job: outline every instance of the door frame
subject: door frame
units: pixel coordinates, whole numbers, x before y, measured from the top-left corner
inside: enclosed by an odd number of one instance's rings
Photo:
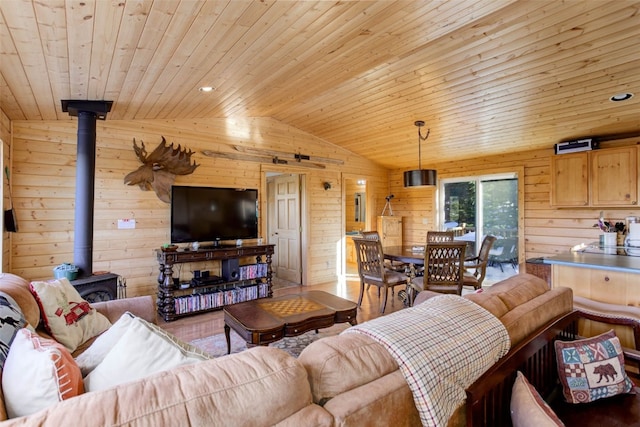
[[[470,180],[474,180],[482,176],[486,176],[506,174],[515,174],[518,184],[517,188],[518,210],[518,254],[522,254],[519,258],[519,264],[523,264],[526,259],[524,232],[524,214],[525,210],[524,199],[524,190],[525,182],[524,165],[517,167],[512,167],[492,169],[480,169],[464,173],[439,173],[439,180],[458,179],[463,179],[468,177]],[[442,226],[441,210],[442,208],[441,182],[438,182],[436,201],[436,223],[439,230]]]
[[[268,194],[267,177],[276,174],[292,174],[300,176],[300,202],[299,223],[301,228],[300,237],[300,257],[301,279],[301,285],[306,286],[308,283],[308,256],[307,251],[309,235],[309,210],[307,192],[307,176],[301,168],[289,167],[284,167],[276,165],[270,165],[262,164],[260,172],[260,187],[259,198],[261,218],[260,219],[260,232],[268,242],[269,225],[268,216]]]
[[[336,275],[343,279],[347,278],[346,255],[346,203],[353,202],[347,198],[346,189],[346,180],[365,180],[365,206],[364,231],[372,230],[375,224],[375,219],[376,215],[375,208],[375,197],[372,182],[375,178],[371,176],[363,174],[358,174],[346,172],[341,172],[341,197],[342,201],[341,212],[341,222],[340,226],[342,231],[341,235],[340,248],[341,253],[338,258],[341,261],[338,263],[340,270]]]

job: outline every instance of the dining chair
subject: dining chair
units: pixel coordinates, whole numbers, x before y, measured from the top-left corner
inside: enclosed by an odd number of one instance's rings
[[[427,235],[426,244],[442,242],[450,242],[454,241],[454,236],[455,236],[454,232],[449,230],[450,231],[427,231]],[[412,276],[418,276],[423,274],[424,267],[420,265],[415,271]]]
[[[441,293],[448,293],[461,295],[463,283],[464,263],[464,259],[467,242],[462,242],[455,241],[451,242],[436,242],[428,244],[425,249],[424,262],[424,275],[416,277],[411,280],[412,295],[410,297],[411,305],[417,292],[424,290],[428,290]]]
[[[513,268],[515,270],[518,264],[518,238],[506,238],[504,239],[498,239],[495,244],[489,255],[489,265],[495,266],[496,265],[500,267],[501,271],[504,271],[503,266],[504,262],[510,264]]]
[[[491,235],[486,235],[483,240],[478,255],[470,258],[466,258],[464,265],[465,271],[463,277],[463,286],[472,286],[476,290],[481,288],[486,275],[486,271],[489,261],[489,254],[492,247],[497,238]]]
[[[380,237],[378,231],[363,231],[359,233],[363,236],[361,237],[368,240],[380,241]]]
[[[385,260],[385,267],[386,267],[395,271],[405,272],[408,264],[396,261]],[[376,241],[380,241],[380,234],[376,231],[363,231],[360,233],[364,239],[372,240]],[[392,288],[392,290],[392,296],[394,293]],[[367,286],[367,291],[369,288]]]
[[[375,285],[378,289],[379,298],[381,289],[383,293],[383,298],[380,309],[380,313],[384,313],[386,307],[388,290],[401,285],[406,287],[409,281],[409,277],[403,273],[392,270],[385,267],[383,249],[380,241],[373,240],[362,238],[353,238],[357,257],[358,271],[360,278],[360,290],[358,304],[360,306],[363,298],[365,283],[368,285]]]
[[[435,242],[445,242],[454,240],[454,231],[427,231],[427,244]]]

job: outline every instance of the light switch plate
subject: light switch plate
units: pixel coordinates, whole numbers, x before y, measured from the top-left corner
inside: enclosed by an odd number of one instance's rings
[[[118,219],[117,224],[117,228],[120,229],[135,229],[136,227],[136,220],[134,219]]]

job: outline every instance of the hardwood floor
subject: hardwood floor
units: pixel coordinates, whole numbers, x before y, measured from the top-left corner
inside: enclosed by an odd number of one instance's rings
[[[159,318],[158,325],[187,343],[196,339],[218,334],[223,332],[224,323],[222,310],[186,317],[170,322],[166,322]],[[357,302],[360,285],[359,279],[355,278],[342,282],[335,282],[312,286],[290,286],[282,287],[274,286],[274,296],[298,293],[302,291],[321,290],[352,301]],[[373,285],[368,291],[365,289],[362,306],[358,308],[357,321],[360,323],[380,316],[379,310],[382,296],[378,297],[377,288]],[[394,295],[389,291],[385,315],[404,308],[402,301],[398,298],[397,293],[402,287],[397,287]]]

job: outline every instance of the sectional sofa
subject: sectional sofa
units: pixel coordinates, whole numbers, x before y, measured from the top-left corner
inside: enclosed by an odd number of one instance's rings
[[[55,404],[35,414],[6,421],[6,425],[58,426],[71,423],[77,425],[147,426],[152,425],[324,426],[375,425],[385,426],[421,425],[409,388],[395,361],[381,345],[367,337],[357,334],[343,334],[318,340],[306,348],[298,359],[274,348],[258,347],[236,354],[176,368],[100,391],[86,393]],[[507,330],[513,346],[555,318],[572,310],[572,294],[569,288],[548,289],[547,283],[534,276],[523,274],[506,280],[480,293],[471,294],[464,297],[483,307],[501,321]],[[0,277],[0,291],[12,295],[31,323],[38,324],[38,306],[28,292],[26,280],[7,274]],[[95,306],[114,322],[125,309],[153,318],[154,306],[150,298],[103,302]],[[463,425],[467,422],[464,408],[460,406],[449,420],[449,425]],[[428,292],[417,295],[416,304],[438,295]]]

